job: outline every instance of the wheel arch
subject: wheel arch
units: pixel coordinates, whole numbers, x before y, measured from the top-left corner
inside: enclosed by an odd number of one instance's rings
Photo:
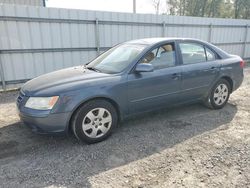
[[[225,79],[227,82],[228,80],[228,82],[230,85],[230,93],[232,93],[233,89],[233,81],[231,77],[227,76],[222,76],[221,79]]]
[[[122,114],[119,106],[117,102],[114,100],[108,97],[104,96],[100,96],[96,97],[93,97],[83,101],[74,108],[73,111],[70,116],[68,123],[67,129],[66,129],[68,133],[70,131],[73,118],[74,118],[74,116],[79,109],[88,102],[95,100],[105,100],[112,104],[116,110],[118,117],[118,123],[122,118]]]

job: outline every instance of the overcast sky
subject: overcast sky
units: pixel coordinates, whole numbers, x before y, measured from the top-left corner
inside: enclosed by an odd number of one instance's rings
[[[46,2],[46,6],[49,7],[70,8],[76,9],[95,10],[111,11],[120,12],[132,12],[133,10],[133,0],[47,0]],[[137,7],[137,13],[156,13],[152,4],[152,0],[137,0],[137,4],[136,9]]]

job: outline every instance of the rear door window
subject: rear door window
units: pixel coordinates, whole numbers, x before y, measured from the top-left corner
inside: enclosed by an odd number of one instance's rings
[[[204,46],[196,43],[181,43],[179,44],[183,61],[183,64],[190,64],[204,62],[206,61],[206,54]]]
[[[188,43],[188,42],[186,43],[180,43],[179,46],[180,48],[183,61],[183,64],[187,64],[198,63],[208,61],[213,61],[217,59],[218,59],[218,55],[210,49],[204,45],[192,42]]]

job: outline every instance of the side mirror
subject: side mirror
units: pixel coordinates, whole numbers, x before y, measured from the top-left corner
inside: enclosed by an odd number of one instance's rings
[[[137,64],[137,65],[135,69],[136,72],[152,72],[154,69],[153,65],[148,63],[141,63]]]

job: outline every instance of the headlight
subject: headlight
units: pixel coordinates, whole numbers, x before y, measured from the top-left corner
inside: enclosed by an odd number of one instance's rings
[[[27,102],[26,101],[25,107],[39,110],[48,110],[52,109],[55,104],[57,101],[59,97],[60,96],[55,96],[51,97],[30,97]]]

